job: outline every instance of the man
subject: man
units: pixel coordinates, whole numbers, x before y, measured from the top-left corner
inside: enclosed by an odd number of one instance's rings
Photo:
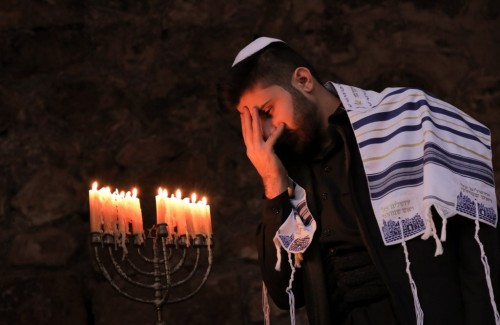
[[[248,157],[261,177],[264,186],[263,217],[257,232],[257,244],[263,279],[269,293],[278,308],[291,309],[305,305],[310,324],[424,324],[494,324],[500,324],[498,310],[500,254],[489,130],[456,108],[416,89],[390,88],[378,93],[330,82],[323,85],[317,73],[309,63],[281,40],[264,37],[255,40],[241,50],[234,62],[224,89],[225,105],[240,112],[243,137]]]

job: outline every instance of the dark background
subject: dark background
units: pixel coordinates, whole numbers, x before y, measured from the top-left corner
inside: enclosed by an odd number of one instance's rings
[[[500,143],[499,105],[500,101],[500,4],[497,0],[421,1],[328,1],[324,0],[288,1],[165,0],[161,1],[31,0],[1,0],[0,5],[0,237],[0,324],[153,324],[156,318],[153,307],[128,300],[115,292],[98,271],[89,242],[88,190],[93,180],[122,189],[139,188],[146,227],[155,222],[154,197],[158,185],[207,195],[211,208],[215,236],[214,263],[210,277],[200,292],[187,302],[167,306],[164,313],[168,324],[261,324],[263,320],[260,304],[260,277],[253,240],[259,213],[261,186],[257,175],[247,160],[240,136],[237,114],[222,110],[216,102],[216,81],[230,66],[237,52],[257,34],[281,38],[309,58],[325,79],[377,90],[390,86],[413,86],[422,88],[457,106],[492,129],[495,170],[500,170],[497,155]],[[289,324],[288,313],[271,308],[273,324]],[[307,323],[302,309],[297,316],[299,325]]]

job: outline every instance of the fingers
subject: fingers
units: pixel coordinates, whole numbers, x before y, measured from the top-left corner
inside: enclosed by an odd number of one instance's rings
[[[253,108],[249,109],[251,115],[252,125],[252,137],[255,145],[263,141],[262,134],[262,128],[261,121],[259,115],[258,109],[255,107],[251,107]]]
[[[241,121],[242,133],[245,145],[247,148],[250,144],[251,138],[252,128],[251,123],[252,125],[252,120],[249,112],[247,108],[245,107],[244,106],[243,111],[240,115]]]
[[[281,122],[278,126],[271,134],[268,138],[266,142],[266,144],[272,147],[276,144],[277,139],[281,136],[285,128],[285,125],[282,123]]]
[[[262,136],[262,126],[258,110],[257,108],[250,108],[244,107],[242,113],[240,114],[242,131],[243,136],[245,144],[247,148],[251,148],[257,145],[264,143]]]
[[[272,148],[276,143],[278,138],[282,135],[285,128],[285,125],[282,123],[273,131],[265,141],[263,135],[263,129],[261,118],[260,118],[258,109],[255,107],[252,108],[244,107],[240,115],[243,138],[247,149],[264,148]]]

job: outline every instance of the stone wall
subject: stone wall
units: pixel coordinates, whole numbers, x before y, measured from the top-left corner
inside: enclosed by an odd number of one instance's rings
[[[0,169],[0,324],[154,324],[154,307],[129,300],[117,294],[99,272],[89,244],[88,189],[93,180],[120,188],[139,187],[146,227],[155,222],[154,194],[158,186],[191,190],[206,194],[211,205],[215,240],[213,269],[206,285],[189,301],[167,306],[165,313],[169,324],[261,324],[263,319],[260,309],[260,277],[253,240],[259,214],[261,186],[257,175],[247,160],[241,140],[237,115],[219,108],[216,98],[216,81],[227,69],[239,49],[257,34],[281,38],[308,57],[326,79],[378,90],[386,86],[418,86],[459,107],[492,129],[495,155],[500,147],[500,123],[497,118],[500,104],[500,69],[499,2],[494,0],[428,1],[327,1],[321,0],[299,1],[187,1],[5,0],[0,2]],[[288,312],[278,311],[272,304],[272,324],[289,324]],[[297,324],[306,324],[304,310],[299,310]],[[495,170],[500,170],[499,159],[494,159]]]

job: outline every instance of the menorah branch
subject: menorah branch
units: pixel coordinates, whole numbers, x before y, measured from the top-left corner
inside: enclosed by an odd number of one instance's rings
[[[112,234],[91,233],[91,241],[95,258],[100,271],[104,277],[117,292],[132,300],[153,305],[156,312],[156,325],[166,325],[162,315],[164,305],[178,303],[189,299],[198,293],[206,282],[210,273],[213,260],[212,253],[212,239],[200,234],[194,237],[181,239],[173,237],[169,237],[167,232],[161,231],[159,226],[153,226],[144,243],[137,240],[119,240],[121,245],[115,245],[117,240]],[[202,267],[201,256],[206,250],[207,260],[204,273],[197,276]],[[122,245],[133,245],[137,247],[137,253],[128,249]],[[117,281],[122,278],[126,281]]]

